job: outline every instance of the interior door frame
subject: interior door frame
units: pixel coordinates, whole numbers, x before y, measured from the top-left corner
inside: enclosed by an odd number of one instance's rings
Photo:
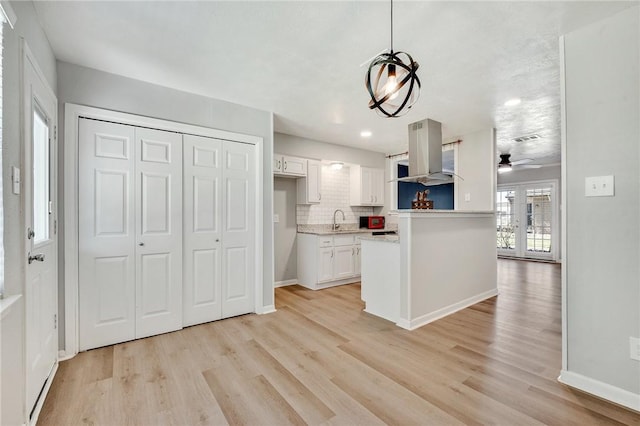
[[[206,137],[256,145],[256,154],[255,158],[256,176],[255,262],[256,266],[254,279],[255,283],[255,313],[273,312],[273,306],[263,306],[263,268],[264,233],[262,224],[263,214],[263,194],[261,182],[263,171],[264,144],[262,137],[237,133],[137,115],[70,103],[65,103],[64,126],[64,212],[64,269],[65,307],[65,347],[60,352],[60,359],[70,359],[79,352],[78,275],[78,128],[80,118],[84,118],[107,121],[122,124]]]
[[[558,228],[561,226],[559,218],[560,195],[558,189],[558,179],[549,179],[551,180],[529,181],[497,185],[496,192],[502,190],[512,190],[516,192],[523,191],[532,187],[538,187],[547,186],[552,188],[553,195],[551,216],[552,220],[551,237],[551,250],[549,255],[537,255],[527,252],[526,243],[521,240],[526,239],[526,224],[522,224],[519,228],[521,248],[518,252],[518,242],[516,239],[516,248],[513,253],[505,250],[501,253],[497,248],[499,254],[506,256],[513,256],[525,259],[537,259],[558,261],[558,256],[560,244],[560,233]],[[518,205],[515,210],[514,215],[519,216],[515,219],[521,219],[526,216],[526,212],[520,210]],[[526,199],[526,192],[524,196]]]

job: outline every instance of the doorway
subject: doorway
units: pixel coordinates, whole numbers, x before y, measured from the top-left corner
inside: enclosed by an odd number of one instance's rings
[[[499,185],[497,189],[496,200],[496,225],[498,254],[504,256],[550,260],[557,260],[557,246],[558,248],[556,182],[545,182]]]

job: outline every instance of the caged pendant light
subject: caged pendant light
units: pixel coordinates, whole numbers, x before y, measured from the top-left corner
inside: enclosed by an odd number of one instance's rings
[[[366,75],[365,84],[371,98],[369,102],[369,108],[374,109],[381,115],[387,117],[398,117],[405,114],[418,100],[421,83],[416,73],[419,66],[410,55],[404,52],[393,52],[393,0],[390,0],[391,6],[391,34],[390,53],[383,53],[374,58],[370,64]]]

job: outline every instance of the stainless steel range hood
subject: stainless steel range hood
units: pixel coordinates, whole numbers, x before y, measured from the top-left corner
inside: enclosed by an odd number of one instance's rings
[[[442,136],[441,123],[430,119],[425,119],[408,125],[409,140],[408,144],[409,168],[408,166],[409,176],[404,178],[399,178],[398,181],[405,182],[418,182],[424,185],[435,185],[453,182],[451,173],[442,171]]]

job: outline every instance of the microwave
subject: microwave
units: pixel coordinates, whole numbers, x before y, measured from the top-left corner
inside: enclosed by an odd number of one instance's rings
[[[383,229],[385,226],[385,216],[360,216],[360,225],[359,223],[360,228],[375,229]]]

